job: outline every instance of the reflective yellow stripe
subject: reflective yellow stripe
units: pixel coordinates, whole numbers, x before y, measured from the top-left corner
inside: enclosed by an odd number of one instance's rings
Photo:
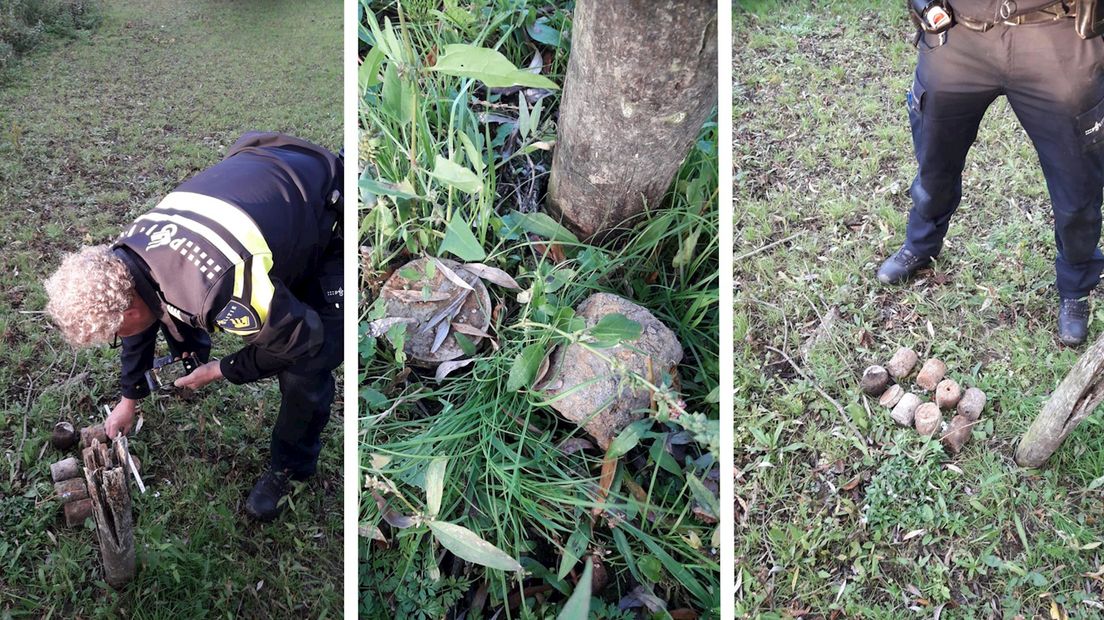
[[[234,274],[233,297],[249,304],[256,313],[262,325],[267,319],[275,289],[268,275],[273,263],[271,252],[260,230],[248,215],[230,203],[208,196],[187,192],[172,192],[163,199],[154,210],[138,218],[158,222],[173,222],[186,226],[212,243],[233,264]],[[246,273],[244,260],[218,233],[196,221],[176,214],[157,213],[161,208],[192,213],[218,222],[253,256],[251,273]],[[249,300],[243,299],[247,277],[252,288]],[[242,336],[255,331],[238,333],[234,330],[225,330]]]
[[[237,263],[234,267],[234,280],[233,297],[237,299],[241,299],[244,292],[244,263]]]
[[[253,256],[251,280],[251,297],[249,303],[256,312],[262,325],[266,322],[274,293],[274,287],[268,275],[273,263],[271,254]]]
[[[187,192],[171,192],[156,207],[190,212],[218,222],[244,246],[252,255],[270,254],[271,251],[259,229],[249,216],[237,207],[231,204],[213,197]]]
[[[166,215],[151,211],[137,218],[138,221],[171,222],[182,225],[194,231],[210,242],[228,259],[231,264],[240,263],[243,259],[219,235],[209,228],[198,222],[178,215]]]

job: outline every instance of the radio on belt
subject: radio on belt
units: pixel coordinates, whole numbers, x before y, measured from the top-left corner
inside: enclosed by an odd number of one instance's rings
[[[912,11],[919,21],[922,28],[925,32],[936,34],[942,34],[954,24],[952,8],[943,0],[910,0]]]

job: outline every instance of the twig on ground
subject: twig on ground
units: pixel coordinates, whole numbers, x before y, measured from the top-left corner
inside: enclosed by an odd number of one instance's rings
[[[835,407],[844,423],[854,434],[858,439],[864,439],[862,434],[854,424],[844,408],[837,401],[824,391],[814,379],[804,372],[796,362],[786,353],[769,345],[764,345],[766,349],[774,352],[779,355],[790,364],[793,369],[804,379],[810,383],[818,393]]]
[[[801,235],[803,233],[796,233],[783,239],[779,240],[749,251],[735,257],[733,262],[736,263],[781,244],[791,240]]]

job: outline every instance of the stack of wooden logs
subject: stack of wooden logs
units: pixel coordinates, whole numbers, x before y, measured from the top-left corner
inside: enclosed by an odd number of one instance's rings
[[[66,526],[79,528],[89,516],[94,518],[104,569],[105,581],[114,588],[120,589],[133,580],[135,573],[135,555],[132,508],[129,490],[129,459],[138,470],[138,459],[127,453],[122,441],[108,441],[102,424],[80,429],[81,462],[72,456],[50,465],[57,496],[62,503]],[[58,449],[65,450],[74,445],[76,435],[71,424],[62,421],[55,428],[50,442]]]
[[[879,398],[880,404],[890,409],[890,416],[898,425],[915,428],[920,434],[931,437],[941,433],[940,439],[946,449],[956,455],[971,437],[971,429],[977,422],[986,403],[986,397],[983,391],[973,386],[963,391],[957,382],[946,376],[947,368],[945,363],[935,357],[925,361],[915,379],[915,384],[922,392],[932,393],[932,401],[924,402],[920,395],[906,391],[900,382],[910,377],[920,359],[917,353],[909,348],[900,348],[885,366],[875,365],[868,367],[863,374],[861,386],[866,394]],[[949,423],[944,424],[943,411],[952,409],[956,412]]]

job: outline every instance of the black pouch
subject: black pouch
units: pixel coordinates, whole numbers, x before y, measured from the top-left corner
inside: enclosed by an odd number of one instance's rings
[[[1082,152],[1094,151],[1104,147],[1104,100],[1102,100],[1085,112],[1077,116],[1077,125],[1082,137]]]
[[[1075,0],[1075,30],[1082,39],[1090,39],[1104,34],[1104,0]]]

